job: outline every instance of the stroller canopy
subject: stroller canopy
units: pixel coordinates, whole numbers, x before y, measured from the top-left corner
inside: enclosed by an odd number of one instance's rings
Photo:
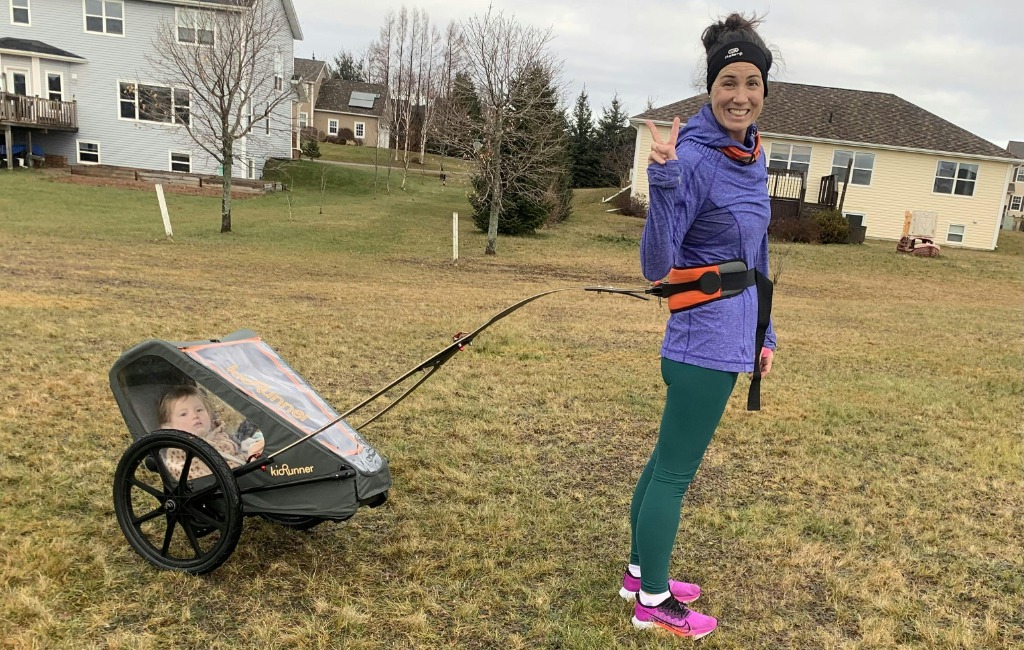
[[[251,331],[242,330],[220,340],[179,343],[151,340],[143,342],[124,353],[111,370],[111,387],[130,431],[136,439],[160,427],[155,409],[161,395],[169,386],[198,383],[244,415],[257,423],[267,436],[268,449],[273,449],[317,431],[338,417],[338,413],[303,380],[275,351]],[[362,475],[377,473],[386,463],[378,453],[343,419],[312,438],[320,447],[331,452]]]

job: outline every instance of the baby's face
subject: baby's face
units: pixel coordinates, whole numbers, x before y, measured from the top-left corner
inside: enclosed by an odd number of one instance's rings
[[[197,435],[201,435],[209,433],[213,429],[211,417],[203,401],[198,396],[187,396],[174,402],[169,422],[162,423],[162,427],[185,431]]]

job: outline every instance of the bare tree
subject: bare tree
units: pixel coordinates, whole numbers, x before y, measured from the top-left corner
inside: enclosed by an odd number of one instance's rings
[[[157,95],[144,96],[145,86],[138,89],[140,105],[145,100],[156,106],[153,110],[166,111],[167,121],[181,124],[190,139],[221,165],[223,182],[221,220],[221,232],[231,232],[231,190],[233,163],[242,161],[248,138],[262,131],[268,136],[273,128],[291,130],[290,124],[272,124],[275,108],[292,97],[293,91],[285,72],[284,54],[290,51],[281,34],[291,35],[280,3],[228,0],[216,5],[217,11],[184,9],[177,12],[177,22],[165,21],[153,39],[153,51],[145,58],[157,69],[162,81],[174,89],[168,101]]]
[[[462,47],[461,33],[458,23],[450,22],[446,29],[444,39],[438,44],[439,50],[438,72],[435,78],[434,99],[431,112],[432,116],[425,131],[431,137],[440,142],[443,156],[447,156],[448,148],[445,136],[451,131],[448,124],[452,117],[452,112],[450,108],[457,91],[455,86],[456,78],[462,68],[460,54]],[[425,140],[423,150],[425,154]]]
[[[396,18],[395,13],[389,9],[385,16],[385,21],[379,31],[378,40],[370,44],[367,49],[367,80],[371,83],[386,85],[390,96],[390,83],[392,63],[392,48],[394,39]],[[378,188],[380,145],[379,140],[381,132],[387,132],[390,141],[390,134],[395,131],[393,110],[391,110],[390,97],[385,96],[385,108],[378,121],[378,144],[374,156],[374,190],[375,196]],[[390,175],[391,151],[389,142],[386,151],[386,160]]]
[[[518,130],[515,155],[507,155],[509,147],[505,137],[520,123],[532,121],[530,116],[549,109],[551,98],[543,84],[521,82],[530,77],[556,80],[560,75],[562,64],[548,48],[552,38],[551,29],[542,30],[521,24],[516,19],[490,7],[483,16],[476,15],[462,23],[461,58],[480,102],[479,116],[467,115],[460,111],[450,111],[445,122],[449,131],[444,141],[452,148],[475,161],[477,175],[482,179],[491,201],[485,254],[495,254],[499,216],[502,210],[502,196],[507,186],[542,187],[557,163],[540,142],[524,142],[534,136],[547,140],[550,134]],[[458,133],[476,133],[480,139],[469,141]]]
[[[443,44],[440,33],[436,26],[429,25],[429,18],[424,11],[424,27],[418,78],[417,101],[421,115],[419,137],[420,135],[419,150],[421,164],[425,164],[426,148],[427,140],[432,128],[441,85],[441,74],[444,68],[444,55]],[[449,30],[453,29],[450,24]]]

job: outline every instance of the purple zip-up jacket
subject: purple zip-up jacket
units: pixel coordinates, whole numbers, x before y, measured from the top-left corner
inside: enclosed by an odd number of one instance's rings
[[[744,144],[736,143],[716,121],[709,103],[687,122],[680,133],[676,149],[678,160],[669,160],[663,165],[652,162],[648,167],[649,191],[649,210],[640,245],[642,273],[650,281],[663,280],[672,267],[692,267],[739,259],[768,276],[767,228],[770,220],[770,202],[767,190],[767,174],[763,151],[759,160],[747,166],[731,159],[717,149],[735,145],[747,152],[753,152],[756,126],[751,126]],[[754,366],[757,296],[755,287],[749,287],[741,294],[670,315],[661,353],[667,359],[711,369],[733,372],[751,372]],[[765,347],[775,350],[775,333],[769,324]]]

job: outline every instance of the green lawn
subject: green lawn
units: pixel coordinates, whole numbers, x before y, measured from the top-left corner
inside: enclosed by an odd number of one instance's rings
[[[319,142],[321,160],[386,166],[389,150],[365,146],[341,145]],[[443,166],[446,172],[467,172],[470,168],[472,163],[461,159],[441,156],[430,153],[425,154],[424,161],[420,161],[419,149],[409,152],[409,169],[416,172],[437,171]],[[405,152],[391,150],[392,166],[396,168],[404,168],[405,162]]]
[[[642,221],[604,212],[598,189],[579,192],[571,220],[527,238],[498,238],[498,256],[483,256],[484,236],[472,227],[465,186],[411,174],[405,190],[387,186],[369,170],[301,162],[275,171],[294,191],[235,201],[234,233],[220,235],[218,199],[167,195],[176,237],[165,239],[155,196],[145,191],[69,185],[37,172],[0,173],[0,391],[0,625],[3,648],[566,648],[679,648],[691,642],[633,630],[617,589],[627,551],[630,492],[655,439],[662,401],[658,354],[667,310],[657,303],[573,291],[541,299],[492,327],[407,400],[362,433],[391,463],[394,485],[388,505],[302,533],[250,518],[229,562],[205,578],[156,571],[131,550],[116,524],[111,497],[112,471],[130,440],[110,392],[106,373],[122,351],[144,339],[195,340],[253,328],[338,409],[350,406],[509,304],[545,289],[592,284],[641,286],[636,256]],[[835,247],[773,244],[779,350],[760,413],[746,413],[743,378],[689,493],[673,559],[673,575],[704,586],[695,608],[720,618],[720,629],[699,643],[706,649],[1007,649],[1024,647],[1022,412],[1022,275],[1024,238],[1004,232],[997,252],[945,250],[937,260],[897,255],[894,241]],[[452,211],[460,214],[461,263],[451,264]]]

